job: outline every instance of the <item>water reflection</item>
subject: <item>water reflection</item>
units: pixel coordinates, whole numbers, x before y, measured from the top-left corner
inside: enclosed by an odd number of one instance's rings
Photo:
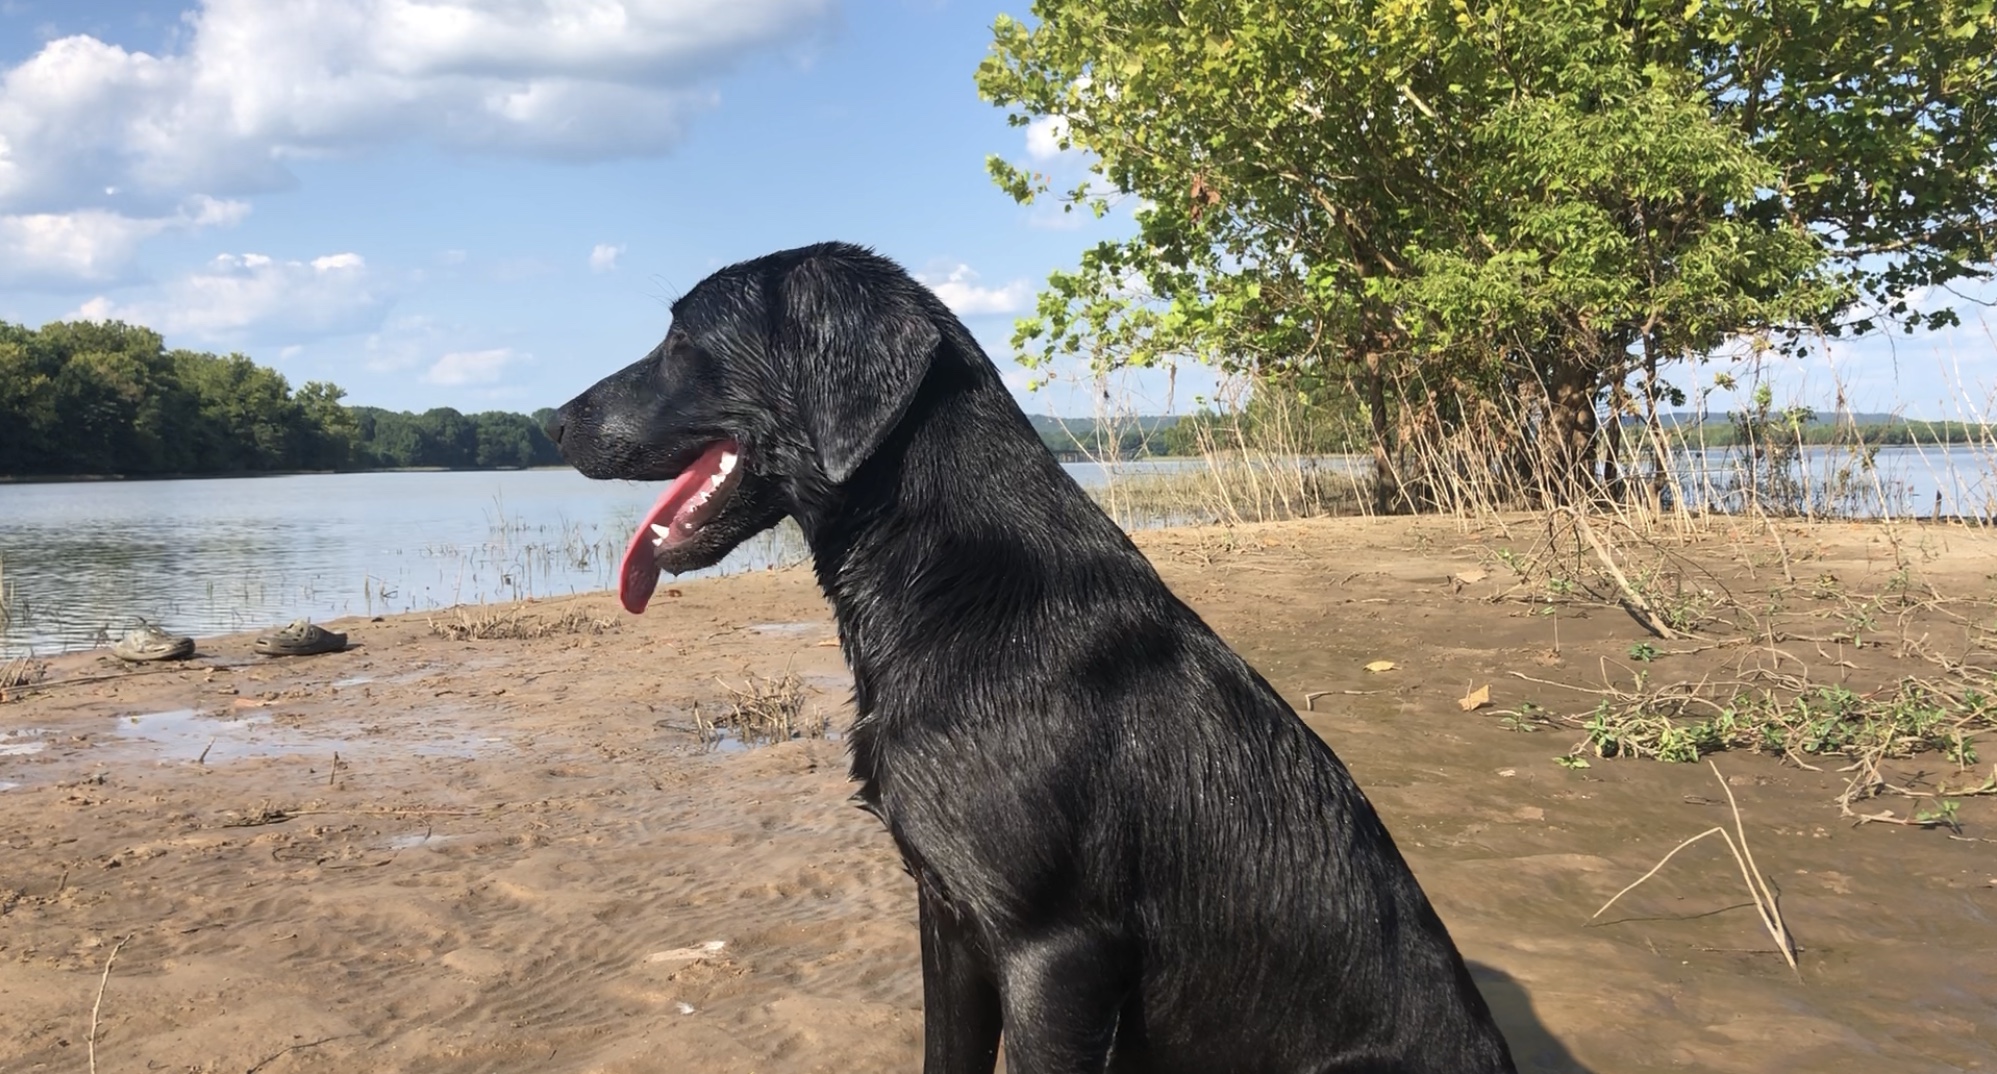
[[[0,654],[41,653],[105,643],[139,615],[195,636],[266,627],[300,616],[372,615],[608,589],[619,554],[659,487],[587,480],[567,469],[496,473],[396,473],[0,486],[0,592],[7,600]],[[796,531],[780,529],[740,548],[716,572],[748,570],[795,560],[804,552]]]

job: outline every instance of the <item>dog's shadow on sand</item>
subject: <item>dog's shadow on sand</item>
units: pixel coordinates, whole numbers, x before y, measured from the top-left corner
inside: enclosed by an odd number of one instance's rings
[[[1530,993],[1513,976],[1486,964],[1470,962],[1469,969],[1510,1047],[1520,1074],[1594,1074],[1591,1070],[1573,1055],[1566,1046],[1546,1028],[1536,1015]]]

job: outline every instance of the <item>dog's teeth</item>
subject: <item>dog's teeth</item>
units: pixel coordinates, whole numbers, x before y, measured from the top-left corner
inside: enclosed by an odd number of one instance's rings
[[[724,452],[721,456],[719,462],[719,470],[721,475],[726,475],[731,472],[737,462],[737,455],[732,452]]]
[[[668,527],[660,524],[653,524],[649,527],[655,535],[657,542],[664,542],[670,535],[670,531]]]
[[[710,480],[709,485],[710,489],[718,488],[725,480],[727,476],[726,471],[715,474]]]

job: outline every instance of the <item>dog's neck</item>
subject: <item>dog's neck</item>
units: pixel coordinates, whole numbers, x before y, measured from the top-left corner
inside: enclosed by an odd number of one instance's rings
[[[1107,541],[1127,546],[1128,538],[1061,469],[981,353],[972,362],[939,363],[901,423],[848,484],[799,516],[822,589],[834,607],[846,659],[856,679],[856,701],[863,719],[870,713],[879,676],[921,674],[932,661],[978,661],[997,647],[1021,644],[1027,633],[1059,620],[1052,594],[1084,592],[1130,570],[1130,559],[1092,554]]]

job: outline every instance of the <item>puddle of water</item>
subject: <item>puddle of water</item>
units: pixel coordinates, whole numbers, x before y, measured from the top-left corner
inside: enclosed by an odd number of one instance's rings
[[[828,624],[817,622],[788,622],[786,623],[767,623],[750,625],[747,629],[763,634],[786,635],[802,635],[822,632],[827,629]]]
[[[430,832],[408,833],[392,837],[386,841],[386,848],[393,850],[400,850],[437,845],[463,837],[455,835],[441,835]]]
[[[335,688],[343,688],[371,683],[375,681],[375,677],[371,675],[360,675],[335,680],[330,684]]]
[[[17,782],[5,781],[0,781],[0,792],[4,792],[10,790],[19,788],[21,784]]]
[[[741,753],[752,749],[775,744],[771,742],[760,741],[753,744],[747,743],[734,731],[721,730],[716,732],[716,736],[707,752],[723,754]],[[837,742],[843,738],[843,732],[828,728],[823,737],[829,741]]]
[[[39,753],[46,749],[47,743],[42,737],[53,733],[46,728],[26,727],[0,732],[0,757],[25,756]]]
[[[273,723],[271,715],[260,713],[236,717],[216,715],[190,708],[119,717],[114,728],[119,741],[143,748],[148,757],[160,762],[204,759],[206,764],[239,759],[290,756],[329,756],[337,751],[349,756],[384,746],[420,755],[469,757],[504,744],[504,740],[455,733],[409,741],[405,736],[376,743],[347,720],[315,727]]]
[[[160,760],[194,760],[206,754],[207,759],[219,761],[248,757],[278,756],[297,751],[295,744],[285,741],[281,732],[268,738],[257,737],[254,733],[270,723],[270,716],[262,714],[231,718],[205,714],[200,709],[186,708],[121,717],[117,719],[114,729],[119,739],[128,742],[144,742],[156,748],[148,751]]]

